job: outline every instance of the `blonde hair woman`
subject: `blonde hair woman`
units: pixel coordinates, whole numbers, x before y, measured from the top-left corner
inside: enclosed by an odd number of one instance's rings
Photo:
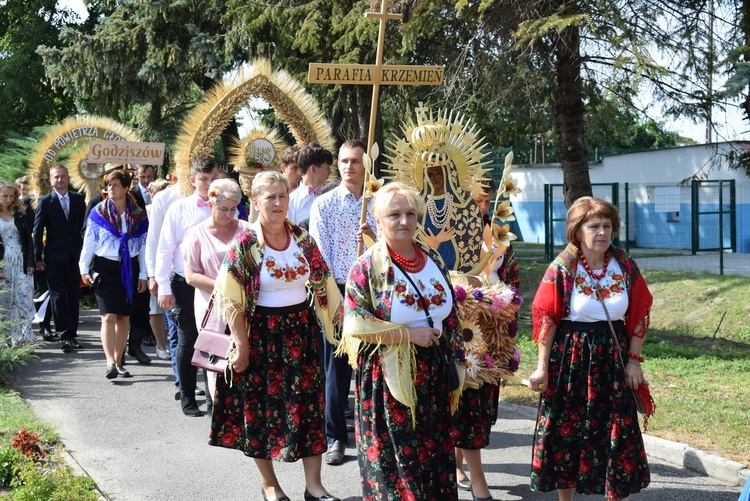
[[[202,223],[187,232],[181,246],[181,251],[185,264],[185,277],[188,284],[196,288],[194,303],[196,322],[196,326],[201,326],[215,282],[216,277],[229,247],[230,243],[239,232],[247,227],[247,223],[237,219],[237,206],[241,198],[240,186],[233,179],[219,179],[212,182],[209,188],[207,203],[212,215]],[[212,310],[206,326],[210,329],[219,332],[225,330],[226,325],[221,319],[216,310]],[[216,373],[207,373],[210,396],[213,397],[216,381]]]
[[[0,319],[12,322],[10,329],[11,342],[13,346],[32,343],[34,339],[31,323],[35,313],[33,301],[33,246],[31,240],[31,228],[28,228],[24,207],[20,200],[18,186],[5,181],[0,181],[0,263],[0,287],[3,291],[0,295]]]
[[[345,316],[340,352],[346,352],[355,371],[356,390],[355,409],[355,429],[364,499],[457,500],[454,446],[451,436],[451,412],[457,407],[461,389],[448,391],[447,365],[441,362],[435,345],[448,352],[450,359],[460,366],[464,363],[463,339],[448,271],[438,253],[414,240],[417,224],[424,212],[424,202],[415,190],[402,183],[393,182],[378,190],[373,200],[372,211],[377,223],[378,241],[354,263],[346,285]],[[463,380],[464,368],[458,366],[459,378]]]
[[[320,472],[323,453],[326,449],[323,382],[320,364],[321,325],[329,339],[333,340],[333,315],[339,309],[340,295],[315,242],[306,232],[286,219],[289,202],[289,182],[280,172],[264,171],[253,179],[250,193],[259,219],[238,234],[229,247],[215,284],[215,304],[229,324],[233,346],[230,357],[231,377],[217,378],[209,444],[242,450],[245,455],[254,458],[262,478],[262,499],[277,500],[288,499],[278,481],[271,461],[292,462],[302,458],[306,481],[305,500],[338,501],[322,485]],[[314,306],[307,298],[307,284],[312,289]]]

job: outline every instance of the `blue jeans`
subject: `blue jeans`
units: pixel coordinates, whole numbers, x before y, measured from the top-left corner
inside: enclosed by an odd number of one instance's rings
[[[179,388],[179,375],[176,366],[176,354],[178,342],[177,328],[173,320],[171,310],[164,310],[165,318],[165,322],[168,333],[168,346],[171,357],[171,364],[175,380],[175,386]]]

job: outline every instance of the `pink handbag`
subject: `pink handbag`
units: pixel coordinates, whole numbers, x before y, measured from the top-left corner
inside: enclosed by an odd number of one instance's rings
[[[228,355],[231,343],[231,336],[223,332],[207,329],[206,325],[213,307],[213,296],[210,300],[201,324],[197,340],[194,345],[194,352],[191,360],[191,364],[212,372],[224,373],[226,369],[228,361]]]

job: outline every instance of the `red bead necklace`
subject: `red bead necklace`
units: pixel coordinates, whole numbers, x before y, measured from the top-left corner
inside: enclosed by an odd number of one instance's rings
[[[594,274],[591,269],[580,247],[578,250],[579,258],[582,262],[586,271],[593,279],[600,280],[606,276],[608,266],[610,258],[609,251],[605,251],[603,268],[600,274]]]
[[[282,248],[277,248],[272,245],[266,236],[264,231],[263,234],[265,240],[265,244],[275,251],[282,252],[288,249],[291,242],[291,233],[285,225],[285,229],[286,241]]]
[[[410,273],[416,273],[422,271],[426,264],[426,259],[425,255],[417,245],[413,243],[415,251],[415,257],[411,259],[408,259],[399,254],[386,244],[390,255],[393,261],[400,265],[404,270]]]

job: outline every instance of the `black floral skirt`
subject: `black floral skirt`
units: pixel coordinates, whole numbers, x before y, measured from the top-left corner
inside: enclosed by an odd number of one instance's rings
[[[618,498],[623,498],[638,492],[650,483],[650,473],[634,401],[617,358],[626,354],[618,354],[607,322],[586,323],[563,321],[557,330],[550,354],[548,388],[542,392],[536,426],[532,460],[531,487],[534,491],[547,491],[571,488],[582,494],[598,494]],[[627,335],[622,321],[614,323],[622,349],[627,348]]]
[[[439,361],[433,350],[416,347],[417,374],[415,378],[416,396],[416,427],[413,422],[410,410],[390,394],[380,363],[380,355],[378,351],[370,355],[372,347],[365,347],[360,354],[356,374],[355,430],[364,501],[404,500],[408,501],[457,500],[454,442],[451,436],[450,397]]]
[[[477,389],[467,388],[462,392],[459,408],[453,418],[453,436],[456,447],[464,449],[480,449],[489,445],[491,433],[491,427],[495,424],[498,415],[499,385],[483,384]]]
[[[306,303],[282,308],[256,307],[249,330],[250,350],[250,366],[242,373],[235,373],[230,385],[220,374],[217,380],[209,441],[210,445],[238,449],[253,458],[290,462],[306,457],[322,454],[326,450],[324,396],[319,354],[322,333],[312,306]]]

